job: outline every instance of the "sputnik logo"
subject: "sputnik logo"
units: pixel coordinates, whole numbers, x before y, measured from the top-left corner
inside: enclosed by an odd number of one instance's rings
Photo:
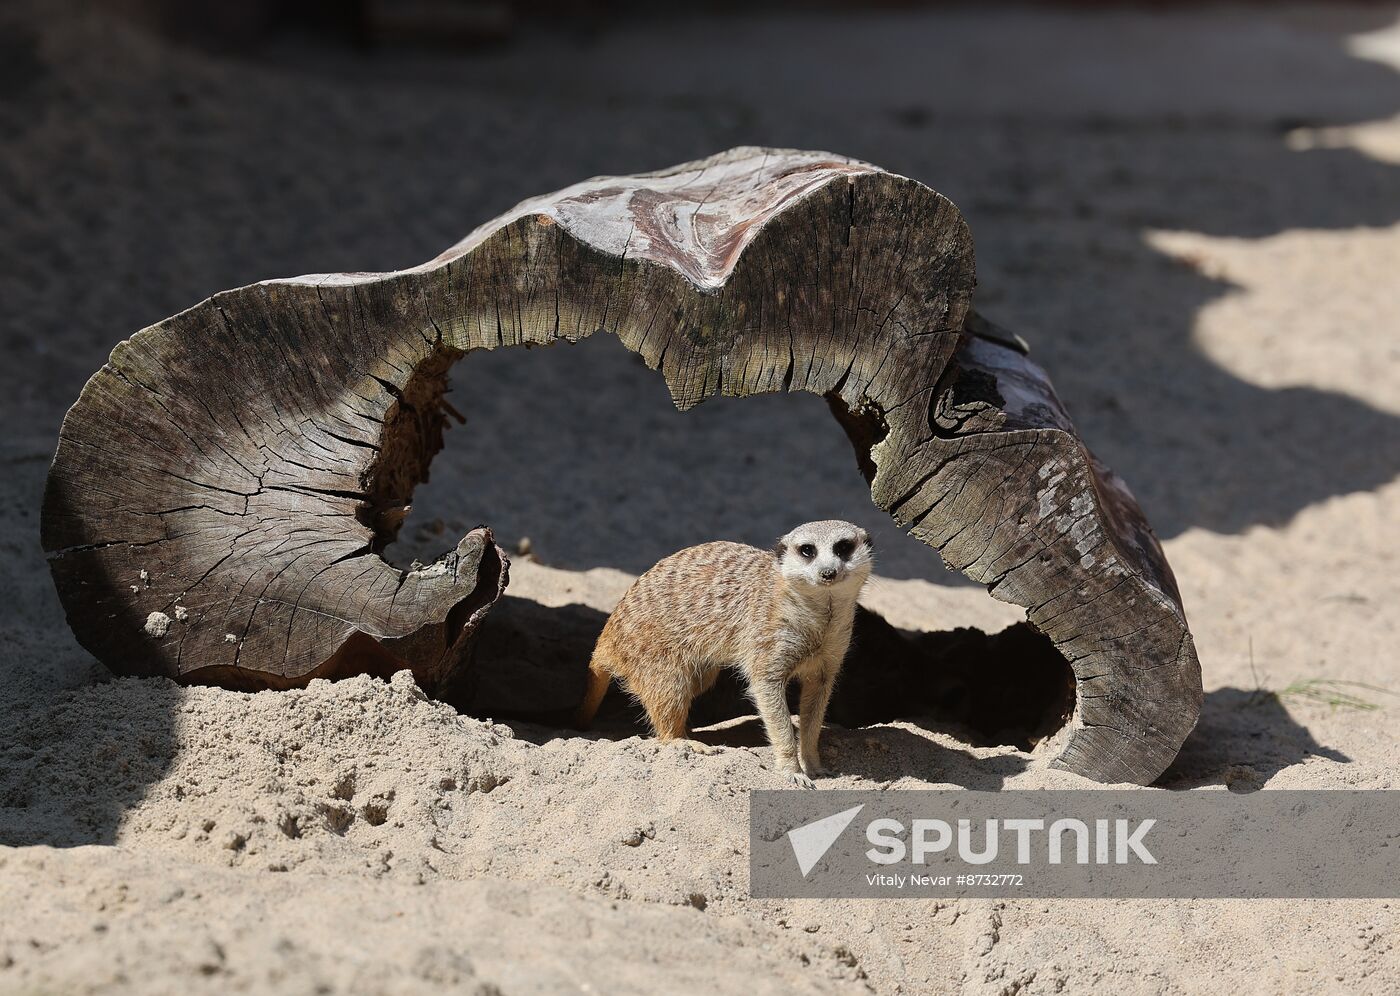
[[[821,859],[863,808],[862,804],[791,830],[787,834],[801,873],[804,878]]]

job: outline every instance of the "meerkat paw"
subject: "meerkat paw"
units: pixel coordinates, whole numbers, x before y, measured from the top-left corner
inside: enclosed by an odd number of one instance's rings
[[[792,771],[787,773],[789,779],[795,787],[802,789],[813,790],[817,787],[812,779],[800,771]]]

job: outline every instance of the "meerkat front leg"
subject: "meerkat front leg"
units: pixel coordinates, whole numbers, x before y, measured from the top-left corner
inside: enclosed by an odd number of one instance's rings
[[[799,671],[801,690],[799,717],[800,747],[800,762],[803,773],[812,778],[825,776],[829,773],[820,760],[819,742],[825,715],[836,678],[838,667],[832,662],[818,658],[812,661],[810,667]]]
[[[759,712],[774,752],[774,768],[787,774],[796,785],[803,788],[815,788],[814,784],[808,776],[802,772],[799,760],[797,741],[786,699],[787,670],[783,669],[779,674],[755,678],[751,685],[751,694]]]

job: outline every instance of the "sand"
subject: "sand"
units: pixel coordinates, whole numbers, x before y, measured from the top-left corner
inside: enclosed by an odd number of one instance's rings
[[[719,992],[1036,993],[1395,992],[1400,986],[1393,901],[758,901],[747,898],[746,792],[784,785],[752,720],[711,731],[718,755],[658,744],[617,723],[585,737],[555,726],[463,716],[405,682],[362,679],[252,695],[111,676],[73,643],[36,540],[42,483],[63,411],[119,338],[223,288],[290,273],[393,268],[422,261],[517,200],[595,173],[649,169],[743,143],[837,149],[930,182],[963,207],[978,241],[981,308],[1029,339],[1089,441],[1131,484],[1164,540],[1196,636],[1207,692],[1202,720],[1160,789],[1396,788],[1400,485],[1400,283],[1400,25],[1387,9],[1196,10],[1184,13],[946,12],[635,23],[587,31],[523,32],[518,44],[472,56],[390,49],[368,55],[293,35],[234,57],[174,46],[118,20],[56,4],[17,3],[0,16],[0,297],[5,303],[0,499],[0,897],[0,992]],[[468,417],[435,465],[393,556],[430,558],[479,520],[533,553],[514,562],[510,594],[540,622],[526,637],[543,647],[567,618],[601,619],[636,574],[679,546],[721,537],[763,543],[801,520],[843,515],[876,530],[882,559],[865,601],[901,628],[1000,630],[1019,613],[945,571],[871,506],[845,441],[816,397],[716,400],[679,416],[661,382],[609,338],[574,346],[469,357],[455,372],[453,402]],[[1076,788],[1090,783],[1046,767],[1046,752],[972,744],[966,730],[919,718],[825,735],[833,788]],[[492,676],[506,694],[560,696],[526,668]],[[1323,702],[1342,690],[1367,708]]]

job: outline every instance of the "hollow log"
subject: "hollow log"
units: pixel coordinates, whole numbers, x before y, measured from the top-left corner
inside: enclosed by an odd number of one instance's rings
[[[1084,447],[1042,371],[1024,356],[1020,342],[971,312],[975,280],[971,234],[954,204],[921,183],[833,154],[742,148],[657,173],[591,180],[523,203],[423,266],[391,273],[319,275],[269,281],[222,293],[121,343],[66,417],[46,492],[42,537],[70,623],[83,644],[117,672],[282,688],[323,675],[410,667],[430,689],[468,660],[477,623],[506,586],[506,558],[481,529],[435,565],[402,572],[381,557],[442,440],[446,369],[469,351],[569,341],[608,331],[660,372],[682,411],[712,396],[803,390],[824,396],[852,441],[875,504],[995,596],[1018,604],[1072,664],[1078,703],[1055,764],[1103,781],[1151,782],[1168,766],[1199,714],[1200,672],[1171,570],[1129,491]]]

